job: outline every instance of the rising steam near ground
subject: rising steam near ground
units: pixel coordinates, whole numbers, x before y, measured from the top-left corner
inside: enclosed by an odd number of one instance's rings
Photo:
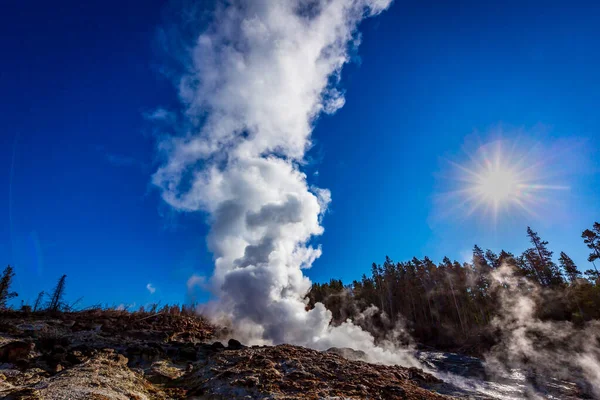
[[[585,398],[600,398],[600,323],[596,320],[586,322],[580,327],[568,321],[543,320],[539,318],[539,307],[545,306],[544,299],[561,295],[550,288],[541,288],[517,273],[512,265],[504,264],[489,274],[492,288],[498,295],[498,308],[492,325],[498,336],[497,344],[486,353],[484,365],[487,377],[485,382],[475,378],[467,378],[442,372],[435,375],[469,392],[502,399],[513,399],[530,398],[534,399]]]
[[[330,326],[331,313],[320,303],[307,312],[304,297],[312,283],[301,271],[321,255],[321,249],[308,244],[310,239],[323,233],[321,221],[331,199],[329,190],[309,186],[301,167],[305,153],[309,147],[312,127],[321,113],[333,113],[344,105],[343,93],[336,88],[342,68],[349,59],[349,51],[359,44],[358,25],[365,18],[377,15],[389,6],[390,0],[285,0],[279,1],[234,1],[216,6],[211,23],[189,43],[188,67],[177,83],[185,121],[179,128],[180,134],[159,143],[164,161],[153,177],[153,183],[161,189],[163,199],[177,210],[206,212],[211,229],[207,241],[215,260],[215,269],[209,284],[217,300],[203,310],[213,317],[230,321],[236,335],[252,343],[290,343],[321,349],[332,347],[350,347],[365,351],[373,360],[414,364],[413,360],[383,346],[375,346],[373,336],[350,322],[334,327]]]
[[[540,303],[541,289],[526,279],[515,275],[513,269],[508,265],[504,265],[492,273],[493,283],[498,289],[500,309],[492,325],[501,333],[500,342],[486,355],[486,368],[492,376],[509,376],[517,371],[527,377],[523,391],[525,395],[534,396],[557,379],[575,383],[587,393],[600,398],[600,325],[597,320],[588,321],[583,327],[576,327],[569,321],[543,321],[538,318],[536,308]]]

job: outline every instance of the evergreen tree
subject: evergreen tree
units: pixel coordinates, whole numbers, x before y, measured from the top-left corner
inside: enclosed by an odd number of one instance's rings
[[[600,223],[594,222],[592,230],[587,229],[582,232],[582,238],[584,239],[584,243],[592,250],[588,257],[588,261],[592,262],[594,266],[595,271],[598,278],[600,278],[600,274],[596,268],[594,261],[600,259]]]
[[[48,306],[48,310],[52,312],[56,312],[60,310],[63,305],[62,300],[64,296],[65,290],[65,281],[67,276],[63,275],[59,280],[50,298],[50,301]]]
[[[45,292],[44,291],[40,291],[38,295],[34,304],[33,311],[33,312],[40,311],[41,311],[42,303]]]
[[[10,289],[13,277],[15,276],[14,270],[9,264],[4,270],[0,278],[0,309],[6,309],[8,300],[19,295],[15,292],[11,292]]]
[[[495,285],[492,280],[493,270],[503,265],[511,266],[519,280],[524,277],[546,288],[536,300],[536,317],[542,320],[551,319],[578,323],[600,318],[600,281],[596,272],[590,269],[583,274],[588,280],[577,280],[582,275],[571,258],[563,251],[555,264],[545,242],[536,233],[528,227],[527,234],[533,245],[519,256],[503,250],[499,254],[474,246],[472,263],[461,264],[446,257],[438,265],[427,257],[394,263],[388,256],[381,266],[373,262],[370,276],[363,275],[361,281],[354,281],[350,288],[345,288],[340,280],[333,280],[324,284],[314,284],[308,295],[310,308],[317,301],[323,302],[333,315],[333,324],[339,324],[350,318],[374,335],[375,340],[385,340],[392,330],[397,318],[403,318],[411,334],[421,343],[451,350],[468,345],[493,343],[490,323],[498,314],[502,293],[509,285]],[[595,255],[600,242],[600,226],[596,223],[584,239]],[[373,304],[379,309],[375,311],[363,312]],[[564,285],[565,280],[577,284]]]
[[[473,256],[472,260],[473,264],[476,269],[488,264],[485,255],[483,251],[478,245],[474,245],[473,252]]]
[[[498,262],[499,266],[503,264],[507,264],[512,266],[516,266],[516,262],[514,254],[504,251],[506,250],[501,250],[501,251],[498,257]]]
[[[448,283],[450,287],[450,291],[456,312],[458,317],[458,321],[462,332],[465,333],[465,325],[461,313],[461,307],[459,306],[459,302],[457,298],[461,292],[455,289],[455,282],[453,282],[457,276],[456,271],[453,264],[448,257],[444,257],[443,261],[442,261],[446,271],[446,276]]]
[[[383,272],[381,267],[374,262],[372,265],[372,276],[375,284],[375,288],[379,299],[378,307],[382,310],[384,310],[384,299],[385,295],[383,285]]]
[[[575,283],[577,279],[581,277],[581,272],[577,268],[575,264],[571,258],[565,253],[561,251],[559,259],[559,262],[566,275],[571,283]]]
[[[394,288],[396,285],[395,279],[396,275],[396,267],[393,261],[387,256],[386,257],[383,266],[383,278],[385,294],[384,295],[386,300],[384,304],[386,313],[393,321],[395,317],[394,296],[395,292]]]
[[[485,257],[488,263],[491,267],[495,269],[499,267],[500,265],[500,261],[498,256],[492,251],[488,249],[485,254]]]
[[[561,273],[557,265],[552,260],[552,256],[553,252],[547,249],[548,242],[541,240],[538,234],[529,227],[527,227],[527,234],[534,247],[527,250],[524,254],[525,258],[529,263],[532,269],[535,270],[538,279],[543,286],[555,286],[564,283]]]
[[[589,269],[583,272],[587,280],[592,283],[600,283],[600,275],[598,275],[598,271],[597,270]]]

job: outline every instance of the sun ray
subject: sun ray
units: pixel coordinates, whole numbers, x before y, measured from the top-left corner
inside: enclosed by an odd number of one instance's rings
[[[492,219],[495,224],[502,214],[509,214],[515,211],[533,216],[536,214],[535,209],[545,202],[550,191],[569,190],[569,186],[554,184],[542,181],[540,171],[544,171],[545,161],[533,157],[531,147],[526,151],[520,151],[516,143],[503,147],[501,141],[482,146],[474,153],[467,153],[468,161],[466,165],[454,161],[448,160],[455,173],[453,177],[456,181],[461,182],[459,187],[446,193],[446,198],[454,202],[448,211],[461,211],[466,217],[479,213]]]

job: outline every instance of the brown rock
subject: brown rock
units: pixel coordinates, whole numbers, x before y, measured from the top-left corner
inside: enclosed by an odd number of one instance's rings
[[[221,350],[225,348],[225,347],[222,343],[217,341],[217,342],[212,343],[212,345],[210,346],[212,350]]]
[[[26,360],[29,356],[30,352],[34,349],[35,345],[31,342],[19,341],[14,341],[0,347],[0,361],[10,363],[14,363],[20,360]]]
[[[207,343],[212,336],[227,337],[230,333],[215,328],[199,317],[164,313],[132,313],[107,310],[92,310],[74,313],[58,313],[50,317],[36,314],[28,321],[29,325],[47,327],[35,330],[35,349],[40,351],[42,357],[32,357],[31,351],[34,346],[24,340],[6,344],[0,348],[0,356],[4,359],[29,360],[20,365],[25,369],[6,379],[7,386],[0,385],[0,398],[15,396],[21,400],[24,393],[35,393],[36,399],[160,399],[209,398],[214,399],[247,398],[315,399],[326,398],[363,399],[440,399],[444,397],[429,390],[440,390],[436,378],[418,369],[379,365],[358,361],[350,361],[339,355],[290,345],[246,347],[236,340],[230,340],[226,349],[221,342]],[[15,314],[13,321],[3,322],[9,326],[23,324],[21,314]],[[82,329],[97,326],[102,323],[108,330]],[[21,331],[9,338],[25,336]],[[8,340],[0,332],[0,340]]]
[[[181,359],[188,361],[196,361],[198,357],[198,353],[196,348],[193,346],[186,346],[179,349],[178,357]]]
[[[244,348],[247,346],[242,345],[238,340],[231,338],[233,339],[229,339],[227,349],[232,350],[239,350]]]
[[[350,360],[367,361],[368,359],[367,354],[364,352],[359,350],[355,350],[351,348],[342,348],[332,347],[326,351],[332,353],[337,354],[345,358]]]
[[[436,378],[420,370],[395,366],[377,365],[359,361],[350,361],[336,354],[288,345],[279,345],[254,348],[243,348],[237,351],[227,351],[212,353],[207,363],[198,366],[190,373],[180,378],[179,384],[187,389],[190,396],[204,396],[210,398],[260,398],[311,399],[329,398],[394,400],[399,399],[441,399],[448,398],[420,387],[421,381],[440,382]]]

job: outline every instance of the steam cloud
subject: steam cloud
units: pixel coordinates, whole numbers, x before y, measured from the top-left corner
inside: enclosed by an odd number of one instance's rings
[[[499,342],[486,357],[486,368],[491,375],[507,377],[516,373],[525,375],[529,380],[523,389],[522,395],[535,398],[539,395],[543,395],[548,388],[574,381],[584,392],[595,397],[600,397],[600,324],[596,320],[587,322],[583,327],[576,327],[569,321],[542,321],[536,315],[536,303],[540,304],[541,289],[526,279],[515,275],[512,268],[506,264],[492,273],[493,285],[499,288],[500,306],[498,315],[492,323],[501,335]]]
[[[320,303],[307,312],[304,297],[312,282],[301,272],[321,255],[321,249],[308,244],[311,238],[323,233],[321,221],[330,201],[329,190],[309,186],[301,167],[305,153],[310,146],[311,127],[321,113],[333,113],[345,104],[343,94],[336,86],[343,66],[349,59],[349,50],[359,42],[357,26],[364,18],[379,14],[389,6],[391,0],[283,0],[279,1],[234,1],[216,9],[212,25],[199,35],[191,50],[191,66],[180,79],[179,92],[189,129],[186,134],[163,141],[160,146],[166,160],[153,177],[153,183],[161,188],[163,200],[178,210],[207,212],[211,229],[207,241],[215,259],[215,270],[210,282],[218,300],[206,310],[214,317],[224,317],[232,322],[236,334],[255,343],[291,343],[322,349],[334,346],[356,348],[383,362],[399,362],[402,358],[398,354],[376,346],[371,335],[349,321],[335,328],[330,325],[331,313]]]

